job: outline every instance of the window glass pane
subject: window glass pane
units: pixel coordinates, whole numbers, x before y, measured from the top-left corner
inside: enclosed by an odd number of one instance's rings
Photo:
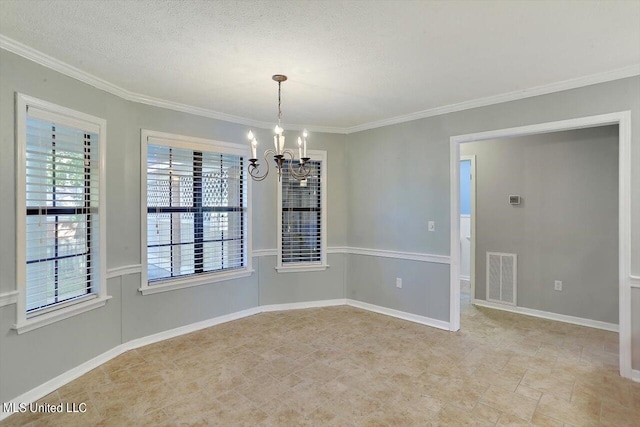
[[[92,283],[96,279],[93,247],[97,247],[99,226],[97,221],[99,188],[98,135],[47,121],[28,117],[26,125],[26,263],[26,290],[27,312],[66,301],[92,292]]]
[[[225,254],[223,250],[221,241],[215,241],[213,242],[208,242],[204,243],[204,270],[209,271],[222,270],[226,264],[225,261]]]
[[[84,273],[87,267],[87,255],[81,255],[60,259],[58,262],[58,268],[59,280],[61,284],[59,287],[59,298],[63,300],[80,296],[86,294],[87,278]]]
[[[321,198],[321,161],[310,161],[307,165],[311,172],[307,179],[301,181],[292,176],[289,170],[287,161],[284,169],[282,179],[282,260],[283,264],[304,263],[314,263],[321,262],[321,231],[322,227]]]
[[[147,217],[148,249],[148,277],[150,281],[243,267],[245,256],[244,232],[246,216],[246,184],[242,157],[215,153],[149,145],[147,163],[148,213]]]
[[[55,283],[54,279],[55,273],[55,261],[43,261],[45,262],[27,264],[27,284],[26,293],[27,311],[29,311],[55,302]]]

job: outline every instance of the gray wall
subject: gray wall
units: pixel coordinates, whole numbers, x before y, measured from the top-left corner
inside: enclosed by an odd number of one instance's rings
[[[253,258],[255,273],[250,277],[145,296],[139,294],[140,274],[132,274],[107,280],[107,294],[113,297],[104,307],[19,335],[11,328],[15,321],[15,305],[0,307],[0,401],[7,401],[124,342],[181,326],[265,304],[344,298],[345,255],[329,255],[330,268],[323,272],[312,273],[312,281],[297,274],[278,274],[272,269],[275,257]],[[140,264],[140,128],[245,144],[246,126],[191,115],[126,101],[0,49],[0,183],[0,242],[0,293],[15,291],[15,210],[14,93],[19,92],[106,119],[107,123],[107,269]],[[328,151],[328,246],[344,246],[346,242],[346,190],[344,186],[344,135],[313,133],[310,137],[311,148]],[[268,179],[253,186],[253,249],[272,249],[276,247],[276,178],[272,175]],[[271,131],[254,129],[260,141],[269,141]],[[29,365],[31,369],[16,369]]]
[[[627,110],[632,110],[632,129],[640,129],[640,78],[636,77],[563,92],[413,121],[345,136],[313,133],[312,148],[327,149],[329,162],[328,193],[328,245],[449,255],[449,137],[455,135]],[[106,306],[19,336],[10,328],[15,318],[15,305],[0,307],[0,402],[12,398],[121,343],[142,336],[262,304],[269,304],[348,297],[445,321],[448,317],[448,270],[446,265],[357,255],[330,254],[329,270],[304,274],[273,274],[274,257],[254,258],[256,273],[248,278],[146,296],[138,294],[139,274],[109,279],[107,293],[113,297]],[[140,128],[243,143],[248,129],[244,126],[128,102],[0,49],[0,233],[0,293],[15,290],[15,222],[14,95],[17,91],[106,119],[108,132],[107,162],[107,264],[109,269],[140,263],[139,222],[140,173],[139,142]],[[274,176],[253,187],[253,249],[273,249],[276,245]],[[640,191],[632,197],[632,272],[640,275]],[[633,188],[640,189],[640,133],[632,132]],[[634,339],[634,368],[639,369],[640,339]],[[261,141],[268,141],[270,131],[254,129]],[[436,232],[427,232],[427,220],[436,220]],[[403,277],[403,289],[395,288],[395,277]],[[27,371],[15,368],[27,365],[36,367]],[[633,330],[640,330],[636,315]]]
[[[259,305],[265,305],[345,298],[345,254],[329,254],[327,258],[329,269],[319,272],[297,273],[293,272],[279,273],[275,270],[276,256],[270,255],[254,258],[254,269],[259,270]],[[327,150],[327,244],[329,248],[346,246],[347,208],[347,194],[345,184],[345,136],[336,134],[319,134],[311,133],[309,141],[313,150]],[[253,249],[277,249],[277,175],[272,173],[263,181],[253,183]],[[271,131],[258,130],[258,140],[268,141],[271,136]]]
[[[475,294],[478,299],[486,299],[486,252],[517,253],[517,306],[618,324],[618,126],[603,127],[461,144],[461,155],[476,155],[476,251]],[[521,195],[521,205],[509,205],[509,194]],[[563,280],[563,291],[554,291],[554,280]]]
[[[348,254],[347,283],[347,297],[351,299],[447,322],[449,321],[449,286],[441,286],[449,279],[449,264],[444,264],[366,255]],[[402,278],[402,288],[396,288],[396,277]]]
[[[530,98],[436,116],[348,135],[347,141],[348,245],[355,247],[449,255],[449,141],[452,136],[629,110],[631,114],[632,207],[631,266],[632,274],[640,275],[640,150],[640,83],[640,76]],[[426,262],[416,265],[403,264],[389,265],[393,260],[378,257],[378,262],[385,265],[384,270],[394,272],[376,276],[370,274],[365,265],[348,264],[347,295],[354,298],[377,299],[379,305],[392,306],[399,310],[416,312],[415,303],[420,305],[420,314],[439,319],[448,309],[449,275],[433,276],[433,267]],[[634,316],[634,369],[640,369],[640,340],[637,333],[640,329],[640,316]],[[416,287],[395,290],[395,277],[402,277],[405,282],[416,283]],[[430,220],[436,221],[436,230],[428,233],[426,224]],[[427,295],[442,295],[443,300],[430,302]],[[640,312],[640,306],[634,304],[631,311]]]

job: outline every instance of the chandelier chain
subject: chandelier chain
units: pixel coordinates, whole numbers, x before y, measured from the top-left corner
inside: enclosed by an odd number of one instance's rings
[[[278,124],[280,124],[282,114],[281,107],[281,82],[278,82]]]

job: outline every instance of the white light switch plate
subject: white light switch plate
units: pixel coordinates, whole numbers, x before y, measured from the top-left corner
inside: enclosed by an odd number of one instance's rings
[[[428,224],[428,231],[435,231],[435,221],[429,221]]]

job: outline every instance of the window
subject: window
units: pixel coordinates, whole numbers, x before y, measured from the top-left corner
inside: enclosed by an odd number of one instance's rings
[[[151,293],[238,277],[250,274],[249,237],[248,185],[246,167],[246,148],[232,144],[147,131],[143,131],[144,162],[143,197],[145,204],[143,211],[144,242],[146,266],[141,292]]]
[[[278,271],[304,271],[321,270],[327,268],[326,261],[326,151],[310,151],[311,160],[305,166],[312,171],[305,180],[299,181],[289,172],[290,161],[285,161],[281,179],[278,188],[278,227],[279,231],[278,242]],[[298,161],[293,162],[294,167]]]
[[[102,305],[106,302],[104,250],[104,217],[101,206],[103,202],[103,169],[106,123],[101,119],[18,94],[17,111],[18,130],[17,135],[17,205],[18,313],[16,327],[20,333]]]

